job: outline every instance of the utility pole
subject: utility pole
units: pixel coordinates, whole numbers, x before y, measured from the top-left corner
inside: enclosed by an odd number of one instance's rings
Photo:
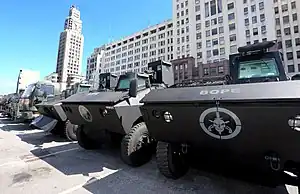
[[[19,93],[19,87],[20,81],[22,70],[20,70],[19,73],[18,77],[16,90],[16,94],[18,98],[18,101],[16,103],[16,109],[14,117],[15,122],[17,119],[17,117],[19,113],[19,102],[20,98]]]

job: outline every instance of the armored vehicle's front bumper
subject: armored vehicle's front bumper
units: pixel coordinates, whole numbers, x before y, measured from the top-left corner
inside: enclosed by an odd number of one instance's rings
[[[261,169],[265,169],[270,167],[269,162],[275,158],[280,159],[280,167],[284,167],[288,161],[300,162],[300,155],[296,153],[300,152],[300,116],[300,103],[300,92],[293,89],[289,90],[288,87],[300,87],[300,82],[291,85],[285,83],[281,83],[261,85],[260,84],[245,86],[238,85],[195,88],[185,88],[169,89],[151,92],[143,99],[144,105],[141,109],[143,115],[150,134],[158,140],[172,143],[185,144],[198,148],[198,154],[207,154],[217,158],[238,161],[255,166]],[[206,95],[208,92],[200,92],[204,89],[207,91],[213,91],[211,95]],[[219,92],[223,90],[223,95]]]
[[[59,102],[42,102],[44,103],[37,104],[36,107],[39,113],[42,115],[55,119],[59,121],[66,121],[67,119],[67,117],[64,111],[61,106],[61,103]]]

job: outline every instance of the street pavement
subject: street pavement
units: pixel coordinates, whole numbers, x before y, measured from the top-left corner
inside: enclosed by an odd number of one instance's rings
[[[90,151],[85,150],[79,147],[76,142],[69,142],[62,138],[45,133],[40,130],[29,129],[27,125],[14,122],[1,118],[0,123],[0,193],[7,194],[13,194],[18,193],[27,194],[57,194],[66,194],[70,193],[79,194],[93,193],[110,194],[142,194],[159,193],[166,194],[170,193],[209,194],[239,194],[243,193],[256,194],[274,194],[297,194],[297,187],[285,186],[274,188],[269,188],[236,180],[225,178],[191,169],[188,174],[179,180],[170,180],[161,175],[156,167],[155,158],[147,164],[138,168],[133,168],[126,165],[120,160],[119,153],[119,148],[103,148],[102,150]]]

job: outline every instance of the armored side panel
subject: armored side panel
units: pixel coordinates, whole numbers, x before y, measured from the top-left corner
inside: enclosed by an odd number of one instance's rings
[[[203,155],[206,153],[218,158],[231,160],[256,166],[257,168],[264,169],[269,168],[268,153],[276,153],[280,159],[281,168],[289,161],[300,162],[300,155],[294,153],[300,152],[300,146],[299,142],[300,136],[300,103],[300,81],[284,81],[282,82],[272,82],[252,84],[228,85],[213,86],[189,88],[172,88],[161,90],[155,90],[146,95],[142,101],[144,104],[141,108],[142,113],[150,134],[155,138],[160,141],[183,144],[187,144],[199,148],[198,153]]]
[[[151,83],[158,84],[164,83],[169,86],[170,86],[174,84],[174,75],[172,65],[171,63],[168,63],[161,60],[159,60],[154,62],[148,63],[148,69],[153,71],[154,73],[154,74],[152,78]]]
[[[101,92],[85,94],[78,94],[71,97],[62,101],[62,106],[67,115],[68,119],[74,124],[79,125],[85,125],[85,133],[92,138],[98,139],[103,131],[109,131],[121,134],[126,134],[130,129],[137,118],[141,117],[141,113],[139,107],[142,104],[139,102],[148,92],[149,94],[150,89],[146,89],[142,91],[139,91],[136,98],[127,98],[128,92]]]

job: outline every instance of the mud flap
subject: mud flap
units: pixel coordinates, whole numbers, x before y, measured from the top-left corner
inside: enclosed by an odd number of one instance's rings
[[[42,115],[41,115],[36,118],[30,123],[30,127],[32,127],[44,130],[45,132],[49,132],[54,129],[58,121],[55,119],[53,119],[49,117]]]

